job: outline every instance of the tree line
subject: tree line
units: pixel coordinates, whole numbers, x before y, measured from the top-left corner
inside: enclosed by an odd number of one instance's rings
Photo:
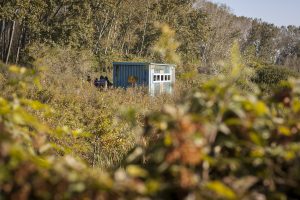
[[[132,56],[145,58],[157,61],[163,61],[152,50],[153,45],[160,35],[160,31],[156,23],[167,23],[176,31],[177,39],[181,43],[177,51],[181,56],[184,64],[193,68],[206,68],[217,71],[219,61],[228,58],[232,44],[236,40],[240,41],[241,50],[249,66],[267,65],[274,64],[285,65],[299,70],[300,44],[300,28],[295,26],[283,27],[277,27],[257,19],[253,20],[245,17],[237,17],[224,5],[219,5],[203,0],[142,0],[138,1],[130,0],[105,0],[62,1],[56,0],[2,0],[1,5],[0,41],[1,61],[8,63],[20,63],[28,61],[28,47],[33,44],[66,45],[79,49],[91,49],[100,62],[119,56],[123,58]]]

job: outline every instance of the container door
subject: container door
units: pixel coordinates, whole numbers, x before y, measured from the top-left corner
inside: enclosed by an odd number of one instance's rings
[[[149,73],[149,92],[151,96],[154,96],[154,81],[153,77],[154,73],[154,69],[153,66],[150,65],[149,70],[150,68]]]

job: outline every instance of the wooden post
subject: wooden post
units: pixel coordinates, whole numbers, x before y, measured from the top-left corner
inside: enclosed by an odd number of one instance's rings
[[[107,91],[108,87],[108,83],[106,79],[104,87],[104,91]]]

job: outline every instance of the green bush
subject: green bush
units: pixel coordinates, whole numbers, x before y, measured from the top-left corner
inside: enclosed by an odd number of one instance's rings
[[[75,131],[70,131],[65,129],[57,130],[52,130],[48,127],[40,122],[37,118],[28,113],[27,109],[36,110],[42,110],[46,111],[48,107],[38,102],[24,99],[13,98],[9,101],[0,96],[0,199],[71,199],[98,198],[108,198],[105,193],[112,185],[112,181],[110,177],[103,172],[98,172],[94,171],[78,159],[68,155],[61,157],[55,154],[56,150],[58,146],[47,141],[47,136],[52,135],[77,135],[82,133]],[[63,146],[59,149],[64,151]]]
[[[197,199],[299,199],[300,175],[297,169],[300,167],[300,136],[300,81],[290,81],[283,90],[277,91],[275,95],[267,98],[260,93],[247,93],[232,85],[231,77],[224,79],[212,80],[203,85],[186,97],[183,103],[174,107],[168,106],[161,112],[151,114],[146,121],[146,127],[145,136],[149,136],[149,143],[147,147],[135,150],[132,155],[139,151],[145,153],[135,158],[135,165],[141,167],[140,174],[147,188],[149,182],[155,186],[151,194],[153,199],[183,199],[191,196]],[[134,156],[127,159],[130,167]]]
[[[269,91],[273,90],[278,86],[281,81],[285,81],[290,77],[299,77],[299,74],[296,72],[285,67],[277,66],[269,66],[267,67],[261,67],[257,68],[253,77],[252,76],[252,81],[260,86],[260,88],[264,90],[265,91]]]
[[[74,131],[64,128],[55,130],[42,123],[27,111],[34,110],[45,113],[49,111],[48,107],[38,102],[22,98],[0,98],[0,198],[7,199],[101,199],[184,199],[188,198],[201,199],[240,199],[244,200],[253,199],[299,199],[300,176],[299,171],[300,161],[300,81],[288,81],[282,90],[278,90],[272,97],[265,97],[260,93],[246,92],[232,84],[240,75],[233,73],[226,77],[222,76],[208,81],[184,97],[181,103],[174,106],[165,106],[161,112],[153,112],[145,118],[144,133],[147,143],[134,148],[124,161],[122,166],[109,174],[87,166],[81,161],[71,156],[65,146],[58,143],[52,143],[47,140],[48,135],[62,137],[72,136],[76,139],[85,133],[79,130]],[[57,148],[62,154],[57,154]]]

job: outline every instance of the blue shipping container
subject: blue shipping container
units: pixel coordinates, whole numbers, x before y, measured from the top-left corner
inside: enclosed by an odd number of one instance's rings
[[[149,94],[154,95],[165,93],[169,93],[169,94],[173,93],[173,89],[175,82],[175,65],[173,64],[144,63],[142,62],[113,62],[113,82],[115,87],[119,87],[126,88],[136,86],[144,87],[148,88]]]

